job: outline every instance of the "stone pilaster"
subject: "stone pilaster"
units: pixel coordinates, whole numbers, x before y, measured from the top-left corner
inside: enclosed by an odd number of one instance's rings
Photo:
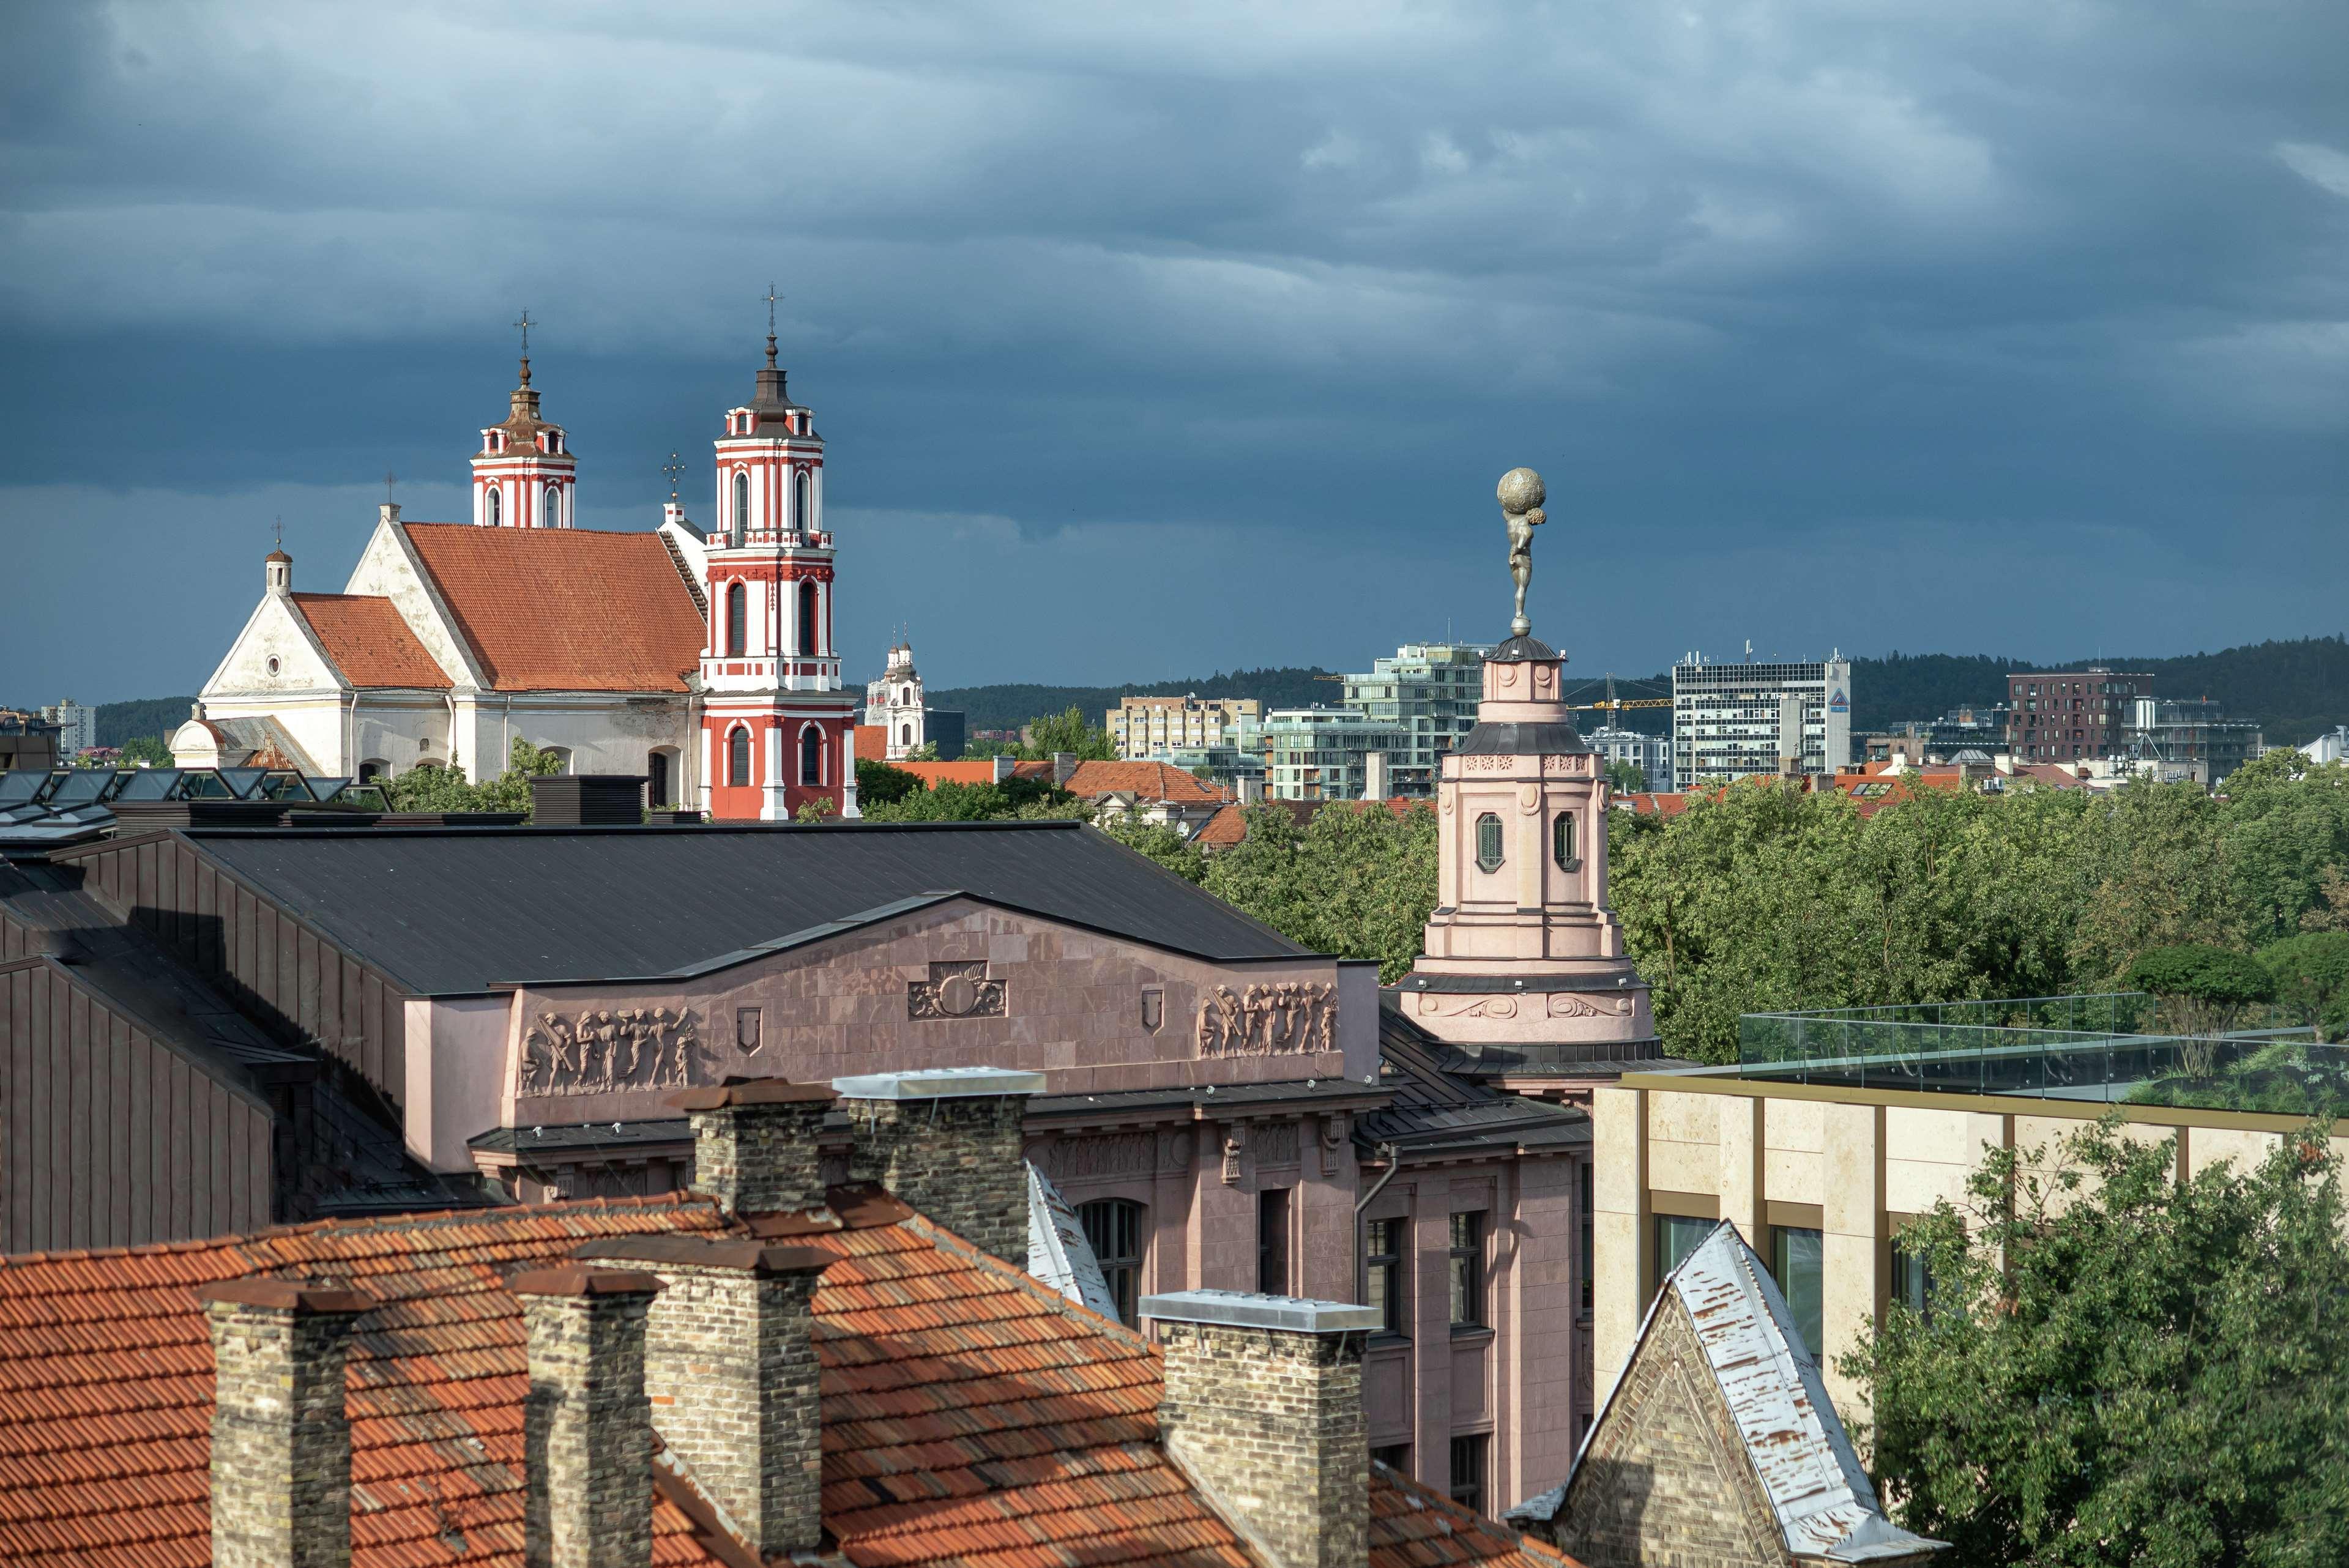
[[[373,1298],[357,1291],[306,1286],[283,1280],[237,1280],[212,1284],[198,1293],[209,1317],[215,1360],[215,1403],[211,1453],[212,1560],[217,1568],[347,1568],[350,1554],[350,1434],[345,1402],[347,1342],[357,1316],[376,1305]]]
[[[507,1283],[523,1305],[529,1340],[529,1391],[525,1407],[524,1568],[647,1568],[651,1553],[653,1431],[645,1388],[646,1323],[659,1282],[647,1273],[567,1264],[523,1272]]]
[[[851,1180],[876,1181],[934,1222],[995,1256],[1025,1267],[1028,1233],[1027,1192],[1022,1149],[1022,1127],[1027,1098],[1042,1088],[1042,1074],[983,1068],[953,1068],[872,1075],[835,1079],[852,1130]]]
[[[623,1262],[654,1270],[664,1285],[647,1319],[645,1385],[654,1423],[667,1445],[690,1467],[697,1480],[730,1514],[750,1546],[766,1553],[815,1550],[821,1535],[822,1439],[818,1364],[812,1339],[812,1298],[829,1256],[816,1249],[684,1236],[660,1235],[609,1240],[583,1248],[582,1257]]]
[[[818,1146],[823,1122],[838,1098],[831,1088],[816,1084],[792,1084],[779,1078],[688,1090],[671,1102],[689,1114],[696,1142],[695,1190],[709,1194],[732,1213],[767,1213],[817,1209],[826,1202]]]
[[[1361,1348],[1375,1314],[1367,1307],[1216,1291],[1192,1291],[1145,1298],[1140,1312],[1156,1321],[1164,1355],[1164,1385],[1159,1418],[1168,1450],[1230,1522],[1278,1568],[1363,1568],[1368,1561],[1368,1447],[1361,1387]]]

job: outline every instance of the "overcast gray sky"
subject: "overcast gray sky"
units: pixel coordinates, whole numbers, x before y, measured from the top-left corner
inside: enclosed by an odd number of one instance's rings
[[[457,517],[466,459],[512,385],[515,314],[531,309],[536,382],[581,456],[581,519],[607,529],[655,523],[670,449],[686,454],[689,511],[706,518],[719,410],[747,396],[775,279],[786,363],[825,437],[852,670],[874,673],[893,625],[907,624],[931,682],[1147,679],[1271,662],[1354,667],[1405,638],[1502,635],[1509,600],[1494,480],[1522,462],[1548,479],[1531,612],[1582,673],[1654,671],[1682,652],[2158,654],[2345,629],[2349,612],[2349,5],[2002,0],[1951,5],[1004,4],[345,5],[17,4],[0,11],[5,220],[0,226],[0,521],[13,589],[0,620],[0,701],[193,691],[253,605],[276,516],[305,588],[340,588],[393,469],[409,517]]]

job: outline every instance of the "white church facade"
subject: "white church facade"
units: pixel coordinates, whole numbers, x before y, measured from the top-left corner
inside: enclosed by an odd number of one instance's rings
[[[856,703],[843,687],[832,628],[833,539],[822,521],[823,450],[808,407],[790,402],[771,334],[752,401],[727,411],[715,451],[717,528],[705,534],[672,500],[657,531],[619,533],[574,528],[576,459],[564,428],[543,420],[525,356],[507,421],[486,429],[473,461],[471,522],[409,522],[387,502],[358,563],[339,593],[296,592],[292,558],[277,549],[265,561],[264,593],[171,743],[181,766],[284,765],[327,777],[390,778],[427,763],[453,767],[478,780],[503,770],[516,738],[559,753],[568,772],[643,775],[649,802],[731,819],[787,820],[813,799],[833,813],[856,814],[850,737]]]

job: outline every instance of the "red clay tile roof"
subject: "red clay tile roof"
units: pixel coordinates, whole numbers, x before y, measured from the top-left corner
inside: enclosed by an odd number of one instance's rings
[[[707,633],[695,601],[658,533],[479,527],[463,524],[399,524],[496,690],[685,691],[685,676],[697,668]]]
[[[852,727],[852,758],[862,760],[885,761],[888,733],[886,726],[858,724]]]
[[[913,774],[922,779],[926,789],[941,783],[984,784],[993,782],[995,763],[993,758],[954,761],[896,761],[887,765]],[[1016,761],[1013,765],[1013,776],[1050,781],[1052,766],[1048,760]]]
[[[1230,799],[1229,792],[1206,784],[1189,772],[1159,761],[1079,761],[1065,787],[1073,793],[1088,799],[1112,792],[1133,793],[1143,799],[1184,803],[1204,803]]]
[[[388,597],[308,593],[293,593],[291,599],[345,678],[355,687],[448,689],[453,683],[426,650]]]
[[[1239,843],[1245,840],[1247,829],[1245,808],[1236,802],[1223,807],[1195,834],[1191,842],[1204,850],[1225,849]]]
[[[557,1260],[601,1235],[733,1229],[707,1201],[676,1196],[286,1227],[243,1238],[100,1253],[36,1254],[0,1261],[0,1563],[67,1568],[207,1563],[212,1351],[197,1286],[251,1274],[327,1282],[365,1290],[380,1304],[359,1320],[348,1377],[353,1434],[353,1568],[519,1563],[525,1352],[519,1305],[500,1283],[522,1265]],[[1158,1447],[1159,1357],[1146,1343],[891,1203],[858,1203],[834,1200],[851,1228],[795,1238],[832,1255],[814,1301],[823,1430],[823,1514],[842,1558],[859,1568],[911,1568],[946,1563],[1013,1568],[1151,1563],[1255,1568],[1252,1558]],[[1515,1568],[1554,1568],[1565,1560],[1380,1469],[1371,1481],[1371,1568],[1511,1561]],[[655,1504],[655,1563],[680,1567],[719,1563],[708,1507],[672,1476]]]

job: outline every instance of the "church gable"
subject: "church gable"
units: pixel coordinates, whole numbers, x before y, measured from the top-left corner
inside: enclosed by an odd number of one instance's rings
[[[351,688],[288,595],[281,593],[266,593],[200,695],[206,700],[347,691]]]
[[[395,506],[385,506],[383,515],[347,585],[346,594],[388,598],[427,654],[455,686],[486,687],[488,676],[474,664],[453,615],[426,576],[409,544]]]

